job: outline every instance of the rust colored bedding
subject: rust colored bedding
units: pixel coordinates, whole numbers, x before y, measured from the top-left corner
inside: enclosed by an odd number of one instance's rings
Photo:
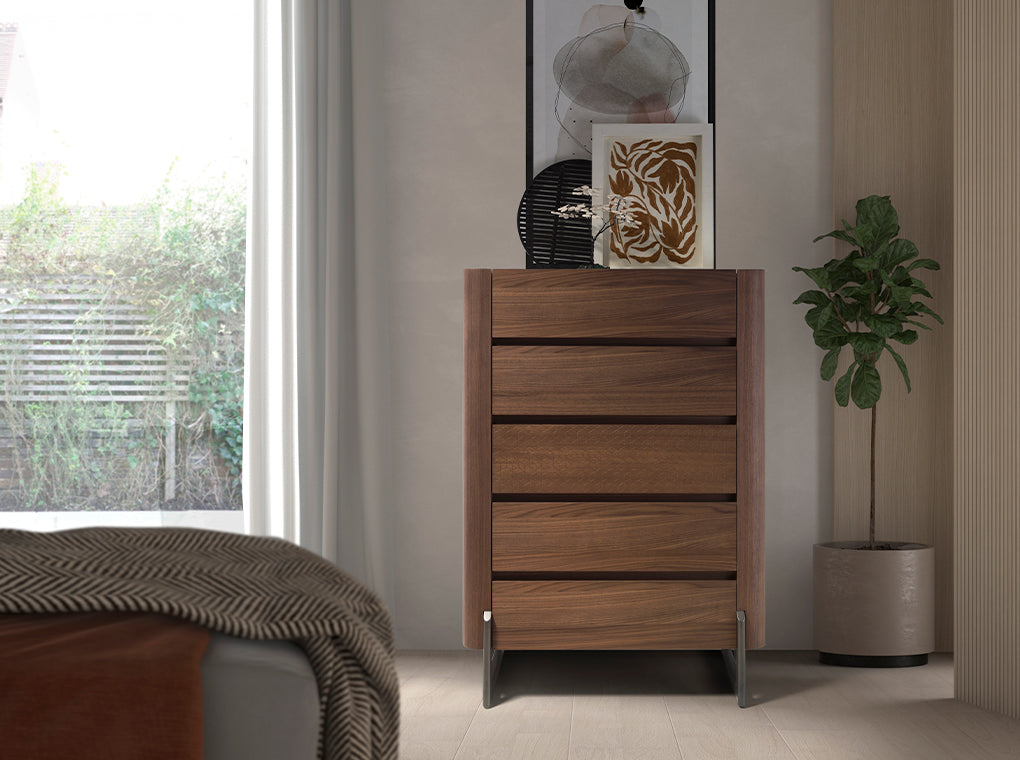
[[[200,661],[210,638],[207,628],[158,614],[105,613],[0,615],[0,756],[14,760],[202,760],[203,745]]]

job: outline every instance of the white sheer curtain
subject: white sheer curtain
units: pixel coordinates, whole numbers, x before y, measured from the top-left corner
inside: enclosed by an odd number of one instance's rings
[[[248,531],[284,537],[323,555],[368,584],[389,603],[386,455],[389,425],[386,415],[388,345],[385,310],[378,296],[382,274],[379,257],[360,254],[356,249],[350,0],[256,0],[255,129],[250,211],[247,283],[244,499]]]

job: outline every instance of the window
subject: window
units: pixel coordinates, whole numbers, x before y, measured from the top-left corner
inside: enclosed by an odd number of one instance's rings
[[[101,523],[152,525],[177,523],[241,531],[241,437],[247,177],[251,149],[252,9],[246,0],[180,0],[168,5],[125,0],[5,0],[0,16],[0,526],[42,529]]]

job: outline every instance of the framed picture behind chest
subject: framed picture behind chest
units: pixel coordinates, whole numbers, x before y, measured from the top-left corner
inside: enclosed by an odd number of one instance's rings
[[[527,182],[552,163],[574,159],[592,160],[592,124],[635,123],[651,124],[694,123],[708,124],[714,122],[714,0],[615,0],[599,3],[588,0],[527,0],[527,104],[526,125]]]

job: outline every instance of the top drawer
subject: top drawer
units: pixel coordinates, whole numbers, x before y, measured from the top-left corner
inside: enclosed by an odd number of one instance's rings
[[[692,340],[729,341],[736,337],[736,272],[715,270],[661,270],[639,271],[605,270],[494,270],[492,274],[492,335],[493,339],[622,340],[677,341]]]

